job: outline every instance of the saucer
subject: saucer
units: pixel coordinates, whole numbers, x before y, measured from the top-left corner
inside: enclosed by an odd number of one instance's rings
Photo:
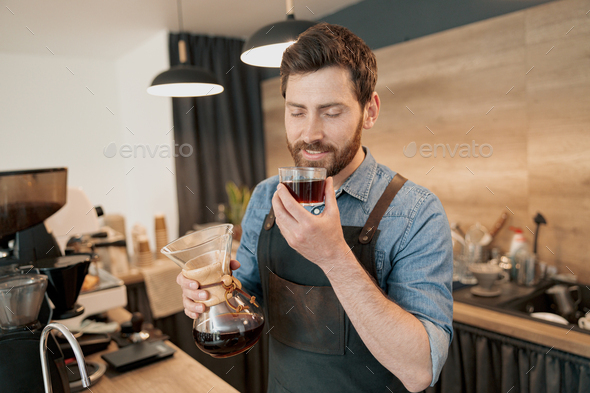
[[[566,325],[570,324],[569,323],[566,319],[559,315],[551,313],[543,312],[534,312],[529,315],[532,317],[561,324]]]
[[[493,297],[501,295],[502,291],[500,288],[492,289],[488,290],[478,285],[478,286],[471,287],[470,292],[474,295],[482,297]]]

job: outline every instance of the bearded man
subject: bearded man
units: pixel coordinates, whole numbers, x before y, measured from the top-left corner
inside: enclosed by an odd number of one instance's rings
[[[360,38],[341,26],[321,23],[307,30],[284,53],[280,69],[282,94],[285,99],[285,122],[287,145],[296,166],[323,167],[327,170],[323,204],[311,207],[300,205],[276,176],[266,179],[255,188],[242,223],[243,235],[232,269],[247,291],[261,299],[266,311],[269,340],[269,392],[393,392],[420,391],[435,383],[446,359],[452,335],[452,248],[449,224],[441,203],[434,194],[375,161],[368,148],[361,146],[362,131],[373,127],[379,115],[380,99],[376,92],[377,66],[374,54]],[[183,289],[185,313],[194,319],[206,309],[200,301],[208,298],[208,291],[198,289],[199,283],[180,275],[177,280]]]

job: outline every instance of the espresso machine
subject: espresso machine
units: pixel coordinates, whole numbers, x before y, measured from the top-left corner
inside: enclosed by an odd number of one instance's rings
[[[2,392],[37,392],[52,391],[58,393],[69,393],[68,370],[54,331],[59,331],[72,347],[79,365],[85,365],[79,345],[66,328],[59,324],[51,323],[51,319],[64,319],[80,315],[85,309],[76,302],[92,257],[87,254],[63,256],[53,235],[47,231],[43,221],[61,208],[66,203],[67,168],[52,168],[50,169],[0,172],[0,359],[0,378]],[[85,367],[79,367],[83,385],[88,383]]]

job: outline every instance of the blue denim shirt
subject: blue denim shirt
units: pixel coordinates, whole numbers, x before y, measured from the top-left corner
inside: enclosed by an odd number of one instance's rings
[[[398,305],[415,316],[424,326],[429,338],[432,362],[433,384],[437,381],[440,371],[446,360],[452,336],[452,313],[453,301],[451,292],[453,261],[450,228],[445,212],[439,199],[427,189],[408,180],[394,199],[379,225],[380,232],[376,244],[376,269],[380,287]],[[368,148],[364,147],[366,155],[364,161],[336,192],[337,201],[343,226],[363,226],[374,206],[395,174],[392,170],[376,162]],[[262,299],[262,292],[257,261],[258,238],[265,218],[272,206],[271,200],[279,182],[277,175],[259,183],[253,193],[242,223],[243,234],[236,258],[242,266],[233,273],[243,284],[246,290]],[[306,207],[313,214],[320,214],[326,206]]]

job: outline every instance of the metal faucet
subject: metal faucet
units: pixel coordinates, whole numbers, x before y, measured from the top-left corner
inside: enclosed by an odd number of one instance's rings
[[[51,379],[48,365],[47,364],[46,345],[47,337],[51,330],[54,329],[60,331],[69,343],[75,355],[80,373],[82,385],[84,387],[90,387],[91,382],[87,375],[83,353],[77,341],[66,326],[58,323],[50,323],[43,329],[40,340],[40,354],[43,377],[44,385],[46,393],[52,393]]]

